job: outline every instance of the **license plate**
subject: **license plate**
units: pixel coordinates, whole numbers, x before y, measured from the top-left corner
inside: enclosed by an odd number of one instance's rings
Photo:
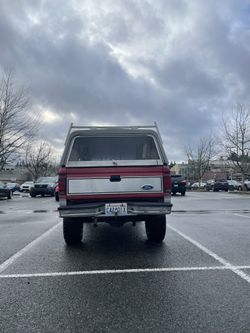
[[[108,203],[110,204],[105,204],[105,215],[113,216],[120,215],[127,215],[127,203]]]
[[[178,187],[178,184],[174,184],[174,187]]]

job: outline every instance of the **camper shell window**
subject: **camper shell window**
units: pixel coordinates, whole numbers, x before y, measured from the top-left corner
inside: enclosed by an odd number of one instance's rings
[[[132,136],[92,137],[77,136],[73,141],[72,148],[68,159],[69,165],[73,162],[85,162],[96,161],[94,162],[103,161],[139,161],[158,160],[160,159],[158,150],[154,139],[151,135],[137,136]]]

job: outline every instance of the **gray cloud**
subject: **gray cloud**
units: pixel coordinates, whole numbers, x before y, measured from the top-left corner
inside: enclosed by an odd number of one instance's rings
[[[207,3],[196,1],[149,1],[135,0],[117,1],[105,0],[100,3],[84,0],[81,5],[75,1],[68,1],[64,4],[60,1],[5,1],[0,2],[0,68],[14,67],[19,81],[28,86],[33,102],[33,110],[40,109],[56,113],[62,120],[55,117],[55,121],[47,122],[41,132],[56,148],[60,148],[60,140],[64,139],[69,123],[73,120],[85,125],[93,123],[130,124],[149,124],[157,121],[164,136],[169,159],[182,160],[186,157],[180,150],[187,142],[193,143],[199,137],[218,130],[219,111],[231,110],[233,104],[239,100],[247,102],[250,83],[250,40],[249,1],[238,1],[236,5],[234,0]]]

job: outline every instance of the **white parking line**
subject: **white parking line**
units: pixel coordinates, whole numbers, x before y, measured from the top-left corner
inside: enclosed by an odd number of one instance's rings
[[[61,272],[54,272],[38,273],[16,274],[4,274],[0,275],[0,279],[13,278],[23,278],[44,277],[72,276],[87,275],[96,275],[115,274],[138,273],[143,273],[166,272],[178,272],[185,271],[183,272],[195,271],[199,271],[222,270],[229,270],[250,269],[250,266],[209,266],[205,267],[179,267],[157,268],[153,268],[131,269],[124,269],[102,270],[79,271]]]
[[[250,218],[249,214],[248,216],[236,213],[233,214],[233,215],[241,217],[250,219]]]
[[[245,273],[238,268],[234,266],[229,262],[204,246],[178,230],[175,228],[169,225],[168,226],[169,228],[188,241],[194,245],[214,259],[222,264],[226,268],[230,270],[239,276],[244,280],[250,283],[250,276]]]
[[[247,282],[250,283],[250,276],[242,271],[244,269],[250,269],[250,266],[237,266],[233,265],[229,262],[204,246],[190,237],[173,227],[169,225],[168,227],[182,237],[197,247],[211,257],[217,261],[223,266],[187,267],[179,267],[157,268],[120,269],[106,270],[75,271],[71,272],[54,272],[23,274],[0,274],[0,278],[0,279],[13,278],[49,277],[64,276],[88,275],[107,274],[116,274],[133,273],[156,272],[167,272],[190,271],[198,271],[221,270],[229,270],[233,272]],[[62,223],[60,222],[54,226],[41,235],[23,248],[0,265],[0,273],[4,271],[19,258],[25,253],[39,242],[45,238],[57,228]]]
[[[5,270],[19,258],[30,249],[39,242],[45,238],[52,232],[60,225],[61,225],[61,221],[54,226],[38,237],[12,256],[0,265],[0,273],[1,273]]]

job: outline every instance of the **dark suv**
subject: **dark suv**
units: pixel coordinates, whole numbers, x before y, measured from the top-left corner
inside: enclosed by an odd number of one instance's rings
[[[47,195],[54,196],[56,184],[58,180],[58,177],[40,177],[34,184],[34,185],[30,190],[30,195],[31,197],[35,197],[38,195],[43,195],[41,196]]]
[[[216,192],[221,191],[219,190],[223,191],[226,191],[226,193],[229,189],[229,185],[227,180],[223,179],[219,179],[215,180],[213,187],[213,191]]]
[[[181,193],[182,196],[184,196],[186,192],[186,185],[187,183],[185,179],[182,175],[171,175],[171,191],[174,196],[177,193]]]

